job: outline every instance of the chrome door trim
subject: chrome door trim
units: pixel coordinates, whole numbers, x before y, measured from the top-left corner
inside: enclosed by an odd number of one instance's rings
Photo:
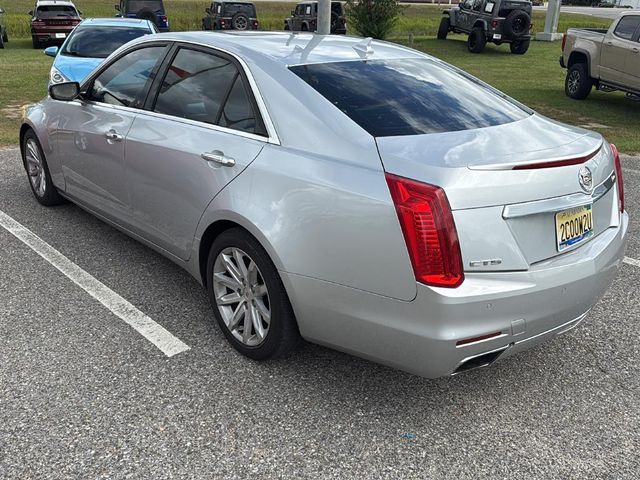
[[[614,170],[607,179],[594,188],[593,193],[589,195],[583,193],[579,193],[536,201],[518,204],[508,205],[504,206],[502,217],[506,219],[522,217],[535,214],[555,212],[575,207],[583,206],[594,203],[606,194],[616,183],[616,175]]]

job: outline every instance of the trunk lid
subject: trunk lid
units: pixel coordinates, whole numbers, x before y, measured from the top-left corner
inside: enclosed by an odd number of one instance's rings
[[[465,271],[526,270],[533,264],[579,248],[582,243],[559,250],[556,232],[556,213],[570,209],[592,204],[593,238],[618,221],[613,157],[609,147],[599,134],[561,124],[537,115],[532,115],[526,119],[503,125],[471,130],[410,136],[384,137],[376,139],[384,168],[388,173],[443,187],[453,211],[460,241]],[[580,172],[583,167],[589,168],[594,192],[586,191],[580,185]],[[583,164],[548,167],[549,162],[586,158]]]

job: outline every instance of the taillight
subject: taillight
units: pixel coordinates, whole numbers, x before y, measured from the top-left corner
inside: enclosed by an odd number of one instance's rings
[[[491,26],[492,28],[496,28],[498,24],[498,21],[494,19],[494,20],[491,21]]]
[[[620,212],[624,212],[625,207],[624,202],[624,184],[622,172],[622,168],[619,153],[616,146],[613,144],[611,144],[611,149],[614,157],[614,161],[616,174],[616,179],[619,198],[619,208]]]
[[[565,32],[563,35],[561,47],[561,50],[564,52],[565,47],[566,43],[567,35]]]
[[[464,279],[461,253],[456,229],[451,209],[444,190],[439,187],[388,174],[385,176],[397,213],[413,268],[416,280],[427,285],[452,288],[460,285]]]

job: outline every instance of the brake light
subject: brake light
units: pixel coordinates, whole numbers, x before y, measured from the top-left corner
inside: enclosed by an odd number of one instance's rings
[[[444,190],[439,187],[388,174],[386,174],[386,179],[397,213],[413,268],[416,280],[428,285],[453,288],[458,286],[465,280],[458,237],[451,209]]]
[[[564,52],[565,47],[567,38],[567,34],[565,32],[563,35],[561,47],[561,50]]]
[[[167,16],[165,15],[163,15],[159,17],[162,22],[167,22]]]
[[[622,172],[622,168],[619,153],[616,146],[613,144],[611,144],[611,148],[614,159],[615,168],[616,174],[616,180],[619,198],[619,208],[620,212],[624,212],[625,207],[624,202],[624,184]]]
[[[491,26],[492,28],[496,28],[498,24],[498,21],[494,19],[494,20],[491,21]]]

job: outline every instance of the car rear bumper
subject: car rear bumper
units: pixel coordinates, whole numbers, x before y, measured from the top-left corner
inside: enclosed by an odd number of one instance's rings
[[[417,297],[408,303],[327,282],[282,272],[282,276],[297,317],[301,333],[306,339],[423,376],[436,377],[456,373],[466,360],[493,352],[488,358],[491,363],[498,358],[505,358],[550,339],[579,324],[612,282],[624,256],[628,218],[625,212],[619,227],[611,228],[578,249],[533,266],[526,272],[469,273],[461,286],[455,289],[433,288],[419,284]],[[456,342],[498,332],[496,337],[459,346]]]

